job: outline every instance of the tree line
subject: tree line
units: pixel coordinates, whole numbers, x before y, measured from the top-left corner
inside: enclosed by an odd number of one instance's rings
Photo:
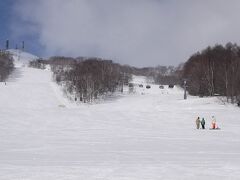
[[[157,84],[177,84],[181,85],[184,80],[187,80],[187,90],[191,95],[200,96],[226,96],[228,101],[233,103],[240,100],[240,48],[237,44],[227,43],[225,46],[221,45],[216,45],[212,47],[208,47],[203,50],[192,55],[185,63],[181,64],[177,67],[169,66],[163,66],[139,68],[126,65],[119,65],[110,60],[106,60],[98,58],[88,58],[80,57],[76,58],[66,57],[53,57],[47,60],[40,60],[30,63],[32,67],[43,68],[49,63],[54,74],[54,78],[56,82],[63,85],[66,87],[66,91],[74,95],[77,100],[88,102],[105,94],[110,92],[121,91],[124,84],[128,84],[132,74],[152,77]]]
[[[240,47],[236,44],[228,43],[224,46],[220,45],[216,45],[212,47],[208,47],[202,51],[196,53],[192,55],[184,65],[182,73],[182,79],[186,79],[188,83],[188,89],[189,93],[193,95],[204,96],[213,96],[215,95],[226,96],[228,101],[230,100],[233,103],[240,100],[240,54]]]
[[[123,86],[127,84],[131,77],[125,70],[124,66],[115,63],[111,60],[106,60],[98,58],[85,58],[57,57],[52,57],[47,60],[39,60],[31,62],[29,66],[42,69],[46,67],[46,65],[50,65],[51,69],[53,72],[53,77],[56,82],[64,87],[66,94],[69,94],[69,97],[74,99],[75,101],[90,102],[98,98],[117,91],[123,91]]]
[[[176,67],[172,66],[157,66],[155,69],[153,76],[155,83],[165,85],[171,85],[169,84],[175,85],[179,85],[181,82],[181,77],[180,79],[181,71],[181,65],[180,65]]]
[[[180,84],[180,72],[182,64],[177,67],[171,66],[159,66],[161,65],[154,67],[145,67],[141,68],[125,65],[121,67],[124,67],[124,71],[130,74],[136,75],[139,76],[145,76],[149,78],[149,79],[153,79],[156,84],[168,85],[171,84]]]
[[[5,51],[1,51],[0,49],[0,81],[5,81],[11,72],[12,72],[14,68],[13,59],[11,55],[7,52]]]

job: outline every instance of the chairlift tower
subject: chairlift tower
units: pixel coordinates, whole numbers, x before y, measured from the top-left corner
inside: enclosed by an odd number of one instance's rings
[[[20,53],[21,53],[19,49],[17,51],[17,56],[19,62],[20,60],[20,56],[21,58]]]
[[[6,43],[6,47],[5,47],[7,51],[9,48],[9,40],[7,38]]]
[[[184,98],[186,101],[187,97],[187,89],[186,91],[187,87],[187,80],[184,80]]]
[[[26,50],[25,49],[25,43],[26,42],[22,41],[22,51]]]

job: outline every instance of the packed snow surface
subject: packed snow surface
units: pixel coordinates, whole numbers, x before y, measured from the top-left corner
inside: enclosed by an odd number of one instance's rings
[[[62,94],[59,87],[52,82],[50,71],[18,66],[6,84],[0,83],[0,179],[9,180],[51,180],[55,179],[60,180],[142,180],[177,179],[240,179],[240,109],[232,105],[228,105],[215,98],[198,98],[189,96],[187,100],[183,100],[183,91],[179,88],[168,89],[168,87],[161,89],[156,85],[151,84],[151,89],[146,89],[145,85],[148,84],[143,77],[134,77],[133,82],[144,84],[143,88],[136,86],[133,95],[126,92],[122,95],[105,101],[101,103],[76,105],[67,101]],[[195,119],[199,116],[205,118],[207,123],[207,130],[195,130]],[[214,115],[221,130],[209,130],[211,115]]]

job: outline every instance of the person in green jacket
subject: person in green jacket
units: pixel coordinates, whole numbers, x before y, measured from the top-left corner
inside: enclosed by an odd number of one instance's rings
[[[200,118],[199,116],[196,120],[196,126],[198,130],[200,127],[200,121],[201,123]]]
[[[202,118],[201,123],[202,129],[205,129],[205,120],[206,119]]]

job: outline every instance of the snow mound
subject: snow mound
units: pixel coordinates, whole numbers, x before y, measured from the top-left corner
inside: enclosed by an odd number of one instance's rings
[[[31,61],[33,61],[38,59],[40,58],[36,56],[27,52],[21,51],[23,50],[17,50],[11,49],[7,51],[12,55],[12,58],[13,56],[15,66],[18,67],[29,65],[27,64]]]

